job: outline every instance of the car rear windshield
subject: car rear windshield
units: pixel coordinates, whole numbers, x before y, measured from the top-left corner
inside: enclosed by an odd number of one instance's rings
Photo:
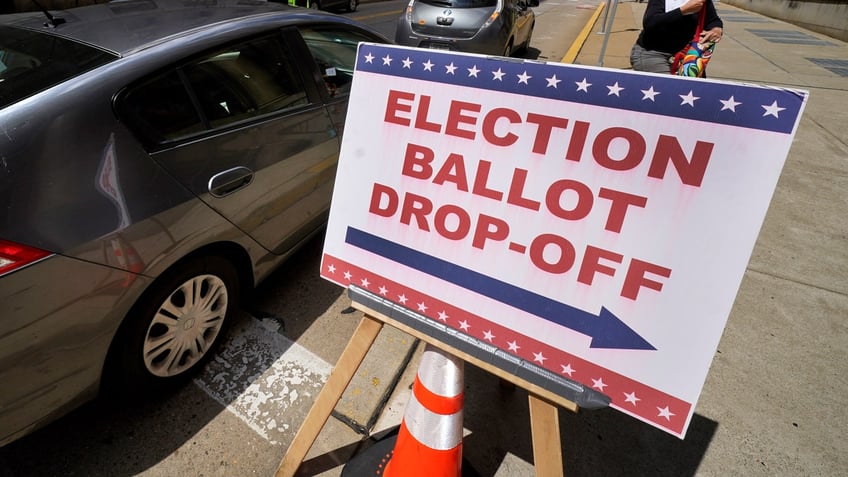
[[[493,7],[497,5],[497,0],[416,0],[422,3],[441,7],[460,8],[476,8]]]
[[[117,56],[87,45],[52,35],[38,32],[5,26],[0,26],[0,109],[27,97],[117,58]]]

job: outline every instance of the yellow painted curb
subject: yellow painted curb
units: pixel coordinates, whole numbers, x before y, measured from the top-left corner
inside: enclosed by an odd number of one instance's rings
[[[590,33],[606,4],[606,2],[600,3],[595,12],[564,56],[561,61],[563,63],[573,63],[586,41]]]

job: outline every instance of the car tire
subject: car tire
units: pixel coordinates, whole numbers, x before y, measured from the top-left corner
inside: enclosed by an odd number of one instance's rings
[[[346,11],[349,12],[355,12],[357,8],[358,4],[358,0],[348,0],[346,7]]]
[[[507,44],[502,55],[504,57],[510,57],[512,52],[512,49],[513,41],[511,38],[510,40]]]
[[[200,256],[183,262],[156,281],[135,305],[122,324],[113,341],[104,372],[104,389],[128,396],[142,396],[167,390],[182,384],[210,358],[238,306],[240,287],[237,271],[229,261],[217,256]]]

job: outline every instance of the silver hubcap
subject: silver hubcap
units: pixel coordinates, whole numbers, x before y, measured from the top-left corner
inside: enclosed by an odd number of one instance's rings
[[[155,315],[147,332],[143,346],[144,360],[147,369],[156,376],[167,377],[178,375],[198,362],[205,355],[217,336],[223,324],[228,306],[228,298],[226,286],[220,278],[212,275],[201,275],[186,281],[166,299]]]

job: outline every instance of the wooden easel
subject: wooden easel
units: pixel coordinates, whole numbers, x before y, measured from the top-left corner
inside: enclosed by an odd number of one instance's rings
[[[562,456],[557,405],[577,413],[577,404],[541,387],[509,373],[374,310],[354,300],[352,307],[365,313],[363,317],[341,355],[327,382],[318,395],[316,400],[294,438],[274,476],[277,477],[293,477],[361,364],[385,323],[491,373],[528,391],[533,451],[536,473],[540,477],[563,477]]]

